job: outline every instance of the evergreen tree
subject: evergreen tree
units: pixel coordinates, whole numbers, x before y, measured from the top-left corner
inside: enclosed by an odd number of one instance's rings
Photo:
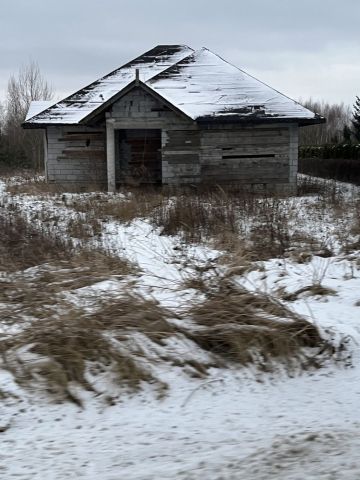
[[[351,142],[352,131],[348,125],[344,125],[343,130],[343,143],[348,144],[352,143]]]
[[[360,97],[356,96],[356,101],[353,107],[353,117],[352,121],[353,129],[353,134],[357,141],[360,142]]]

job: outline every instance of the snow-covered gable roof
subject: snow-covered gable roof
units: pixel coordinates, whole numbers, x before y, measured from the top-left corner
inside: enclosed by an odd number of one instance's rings
[[[277,91],[226,61],[206,48],[202,48],[148,81],[147,85],[154,89],[160,95],[195,120],[206,119],[210,120],[215,117],[241,117],[245,119],[251,117],[287,119],[315,119],[315,114],[295,101]]]
[[[128,85],[135,77],[135,70],[139,68],[140,80],[144,82],[166,69],[175,64],[193,52],[193,49],[184,45],[159,45],[128,63],[110,73],[49,108],[31,118],[28,114],[25,124],[77,124]]]
[[[32,117],[28,114],[25,126],[35,126],[57,124],[85,124],[88,118],[108,107],[113,98],[118,98],[119,94],[134,81],[136,68],[140,73],[140,81],[194,121],[231,120],[247,120],[254,119],[265,120],[274,119],[294,121],[301,123],[320,123],[323,119],[293,100],[229,63],[217,55],[205,48],[195,51],[186,45],[160,45],[49,108]]]

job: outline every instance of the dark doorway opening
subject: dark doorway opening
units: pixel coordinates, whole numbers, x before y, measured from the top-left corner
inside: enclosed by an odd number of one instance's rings
[[[161,140],[161,130],[157,129],[125,129],[117,131],[116,141],[117,145],[117,163],[119,171],[117,177],[120,181],[119,183],[142,184],[161,184],[162,180]]]

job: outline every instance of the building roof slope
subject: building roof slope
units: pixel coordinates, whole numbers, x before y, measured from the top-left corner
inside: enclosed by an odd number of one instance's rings
[[[147,85],[151,87],[164,98],[195,120],[217,117],[249,117],[253,116],[265,118],[298,119],[314,119],[314,113],[304,107],[297,102],[284,95],[224,60],[206,48],[202,48],[148,81]]]
[[[152,77],[176,63],[190,54],[194,50],[185,45],[159,45],[154,48],[75,93],[37,115],[32,118],[28,115],[25,123],[50,124],[76,124],[102,105],[128,85],[135,77],[135,69],[139,69],[140,73],[140,80],[145,82]]]
[[[54,102],[52,101],[32,101],[30,104],[26,117],[25,121],[26,121],[42,112],[54,104]]]
[[[253,118],[261,120],[276,119],[294,121],[301,123],[319,123],[323,119],[293,100],[241,70],[205,48],[195,51],[186,45],[159,45],[151,50],[56,104],[33,116],[30,111],[24,125],[73,124],[84,123],[92,113],[108,106],[112,98],[117,97],[122,90],[134,81],[136,68],[140,73],[140,81],[195,121],[230,120],[249,120]]]

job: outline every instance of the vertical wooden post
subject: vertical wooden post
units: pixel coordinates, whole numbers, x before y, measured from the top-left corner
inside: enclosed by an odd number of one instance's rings
[[[299,128],[297,124],[289,125],[289,183],[294,187],[296,186],[298,167],[298,132]]]
[[[47,129],[46,127],[43,131],[43,154],[44,158],[43,159],[44,163],[45,177],[47,183],[48,181],[48,144],[47,133]]]
[[[115,135],[114,128],[113,124],[108,121],[106,123],[106,136],[107,142],[106,146],[107,158],[107,176],[108,192],[113,194],[116,190],[116,184],[115,161]]]

